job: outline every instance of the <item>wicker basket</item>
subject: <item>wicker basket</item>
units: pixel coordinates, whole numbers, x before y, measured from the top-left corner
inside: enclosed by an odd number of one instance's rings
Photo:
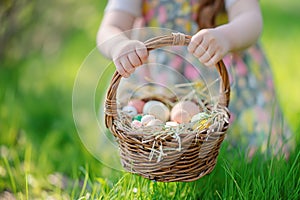
[[[221,61],[215,65],[221,79],[218,103],[215,108],[226,114],[221,116],[221,123],[213,124],[198,132],[186,134],[180,134],[175,138],[167,134],[163,137],[159,137],[149,134],[145,135],[132,132],[127,132],[119,126],[117,122],[119,117],[116,96],[121,77],[117,72],[114,73],[107,94],[105,104],[105,123],[117,140],[119,146],[121,161],[124,168],[128,171],[142,176],[149,179],[164,182],[169,182],[180,181],[185,182],[194,181],[210,173],[215,167],[221,144],[225,136],[226,131],[229,125],[229,113],[227,109],[229,102],[230,92],[230,88],[228,76],[224,63]],[[186,46],[190,43],[191,36],[186,35],[179,33],[163,36],[152,38],[144,43],[149,51],[162,47],[169,46]],[[158,149],[162,147],[172,147],[173,150],[165,151],[163,157],[159,159],[149,159],[153,153],[153,147]]]

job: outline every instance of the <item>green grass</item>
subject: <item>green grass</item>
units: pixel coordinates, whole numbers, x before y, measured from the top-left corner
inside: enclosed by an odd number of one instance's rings
[[[230,149],[226,139],[222,146],[216,167],[212,173],[194,182],[188,183],[162,183],[150,181],[139,176],[111,169],[97,160],[80,139],[75,126],[72,114],[72,91],[77,72],[82,62],[86,56],[95,45],[95,36],[102,13],[104,2],[90,0],[86,3],[76,4],[72,1],[66,1],[69,6],[73,6],[77,12],[68,12],[58,5],[52,11],[59,9],[56,14],[64,13],[65,28],[53,31],[62,38],[59,50],[51,52],[51,43],[36,47],[22,59],[12,59],[21,55],[19,51],[14,52],[13,56],[0,61],[0,200],[13,196],[17,199],[300,199],[300,119],[300,104],[298,104],[300,97],[298,90],[300,76],[297,39],[299,40],[300,31],[299,22],[300,17],[299,12],[300,5],[297,0],[282,1],[276,0],[261,1],[265,23],[262,42],[273,69],[279,98],[284,111],[295,133],[296,149],[292,152],[288,162],[281,158],[268,158],[261,154],[256,154],[251,162],[247,160],[243,151],[239,149]],[[49,18],[41,16],[42,21],[35,21],[41,28],[47,26]],[[100,82],[96,99],[100,99],[105,88]],[[31,38],[29,33],[33,33],[34,28],[27,30],[26,40]],[[34,32],[35,38],[49,38],[39,36],[39,32]],[[106,72],[107,80],[111,74],[111,70]],[[50,49],[45,49],[48,44]]]
[[[62,173],[58,172],[48,174],[43,172],[43,168],[33,165],[34,160],[31,160],[32,147],[26,147],[24,150],[24,158],[20,160],[20,149],[6,149],[10,151],[1,158],[1,177],[5,172],[6,174],[1,182],[7,184],[6,189],[10,188],[10,192],[20,199],[30,199],[36,197],[45,199],[52,197],[56,199],[201,199],[298,199],[300,196],[300,152],[298,148],[297,153],[293,153],[288,161],[278,158],[267,159],[262,155],[256,154],[251,162],[247,161],[243,153],[235,151],[228,151],[226,141],[222,147],[217,165],[214,171],[210,174],[194,182],[186,183],[165,183],[152,181],[129,173],[114,171],[110,177],[94,172],[89,162],[75,169],[73,175],[66,176]],[[50,165],[51,160],[45,162]]]

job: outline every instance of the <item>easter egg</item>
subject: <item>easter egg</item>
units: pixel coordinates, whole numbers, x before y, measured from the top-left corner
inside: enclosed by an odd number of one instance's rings
[[[167,106],[161,102],[160,101],[156,101],[152,100],[154,101],[149,101],[144,105],[143,112],[145,114],[149,114],[155,116],[155,118],[159,119],[164,122],[168,120],[170,115],[170,112]]]
[[[159,131],[163,128],[162,124],[163,126],[163,122],[161,120],[157,119],[154,119],[150,121],[146,126],[146,127],[150,127],[150,126],[154,129],[152,130]]]
[[[202,121],[200,120],[206,119],[210,117],[207,113],[203,112],[201,112],[196,114],[191,118],[191,122]]]
[[[190,116],[190,117],[189,121],[192,117],[192,116],[200,112],[200,110],[198,106],[194,102],[190,101],[181,101],[179,102],[172,108],[171,113],[171,119],[172,117],[172,112],[176,113],[179,110],[183,110],[187,112]]]
[[[193,125],[193,129],[202,130],[209,127],[210,126],[210,122],[209,124],[208,120],[210,116],[210,115],[204,112],[201,112],[197,114],[192,117],[191,122],[196,124]]]
[[[146,126],[158,126],[163,125],[163,122],[161,120],[157,119],[152,119],[149,123],[148,122]]]
[[[133,120],[131,123],[132,128],[138,128],[142,127],[142,123],[141,122],[137,120]]]
[[[175,127],[179,125],[177,122],[173,121],[168,121],[167,123],[166,121],[165,127]]]
[[[202,119],[202,120],[197,122],[193,125],[193,129],[196,130],[202,130],[209,127],[210,126],[210,122],[209,124],[208,119]]]
[[[145,102],[139,99],[133,99],[128,102],[128,106],[132,106],[135,107],[138,113],[142,113],[143,112],[143,108],[145,104]]]
[[[122,109],[122,111],[126,113],[128,115],[132,117],[136,116],[137,115],[137,111],[135,107],[131,106],[124,106]]]
[[[141,121],[142,117],[142,115],[137,115],[133,117],[133,120]]]
[[[183,110],[174,110],[176,111],[173,110],[172,114],[171,112],[171,120],[178,123],[188,123],[190,121],[191,117],[189,113],[187,111]]]
[[[143,124],[144,126],[147,125],[150,121],[155,119],[156,118],[152,115],[144,115],[141,119],[142,126]]]

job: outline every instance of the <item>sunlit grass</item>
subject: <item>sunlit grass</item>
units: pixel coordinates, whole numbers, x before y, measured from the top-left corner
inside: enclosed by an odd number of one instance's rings
[[[230,149],[226,140],[221,149],[219,158],[216,167],[212,173],[194,182],[186,183],[180,183],[176,182],[170,183],[155,182],[129,173],[112,170],[113,174],[107,175],[96,172],[93,166],[95,161],[87,157],[84,164],[80,165],[70,163],[69,169],[74,172],[66,177],[63,172],[57,171],[53,171],[49,173],[43,173],[51,170],[47,169],[47,164],[51,165],[52,160],[45,160],[44,167],[40,167],[38,162],[40,155],[36,152],[22,139],[24,143],[19,143],[17,148],[2,145],[0,165],[1,187],[20,199],[46,198],[65,199],[200,199],[266,199],[298,199],[300,194],[300,154],[299,147],[291,155],[290,159],[287,161],[279,157],[267,158],[265,155],[257,153],[250,162],[242,150]],[[44,151],[51,151],[48,146]],[[97,167],[102,168],[106,168],[98,164]]]

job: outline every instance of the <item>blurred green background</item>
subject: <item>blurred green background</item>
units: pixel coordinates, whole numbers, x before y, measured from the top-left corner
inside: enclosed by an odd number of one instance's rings
[[[31,1],[23,0],[19,1],[5,0],[0,3],[0,17],[1,23],[0,32],[0,120],[1,144],[12,145],[16,143],[19,137],[24,137],[28,143],[32,144],[36,152],[43,154],[43,148],[51,147],[51,152],[45,152],[47,159],[52,160],[63,170],[68,171],[68,166],[74,161],[74,157],[69,157],[68,155],[82,154],[81,144],[76,131],[72,115],[72,90],[77,71],[87,55],[96,45],[95,39],[97,30],[103,14],[103,10],[106,2],[91,0],[80,2],[71,0],[61,1],[56,0],[49,2],[37,0]],[[60,162],[69,158],[70,162]]]
[[[67,0],[63,1],[55,0],[51,1],[33,0],[1,0],[0,5],[0,156],[10,158],[12,165],[21,164],[25,159],[29,160],[31,172],[39,176],[44,176],[58,171],[75,178],[78,171],[78,166],[85,166],[88,161],[93,173],[98,174],[103,173],[99,162],[90,155],[80,141],[74,123],[72,113],[72,92],[76,74],[85,58],[96,45],[95,38],[103,13],[106,1],[100,0],[91,0],[83,1]],[[299,141],[300,129],[300,94],[299,90],[300,80],[299,60],[300,32],[299,22],[300,18],[300,0],[266,0],[260,2],[262,7],[264,22],[264,30],[262,36],[262,41],[266,53],[273,70],[279,99],[288,121],[291,125]],[[7,186],[9,176],[2,171],[5,165],[5,158],[0,163],[0,191],[14,186]],[[25,185],[24,181],[16,179],[17,185]],[[11,172],[17,176],[25,172]]]

